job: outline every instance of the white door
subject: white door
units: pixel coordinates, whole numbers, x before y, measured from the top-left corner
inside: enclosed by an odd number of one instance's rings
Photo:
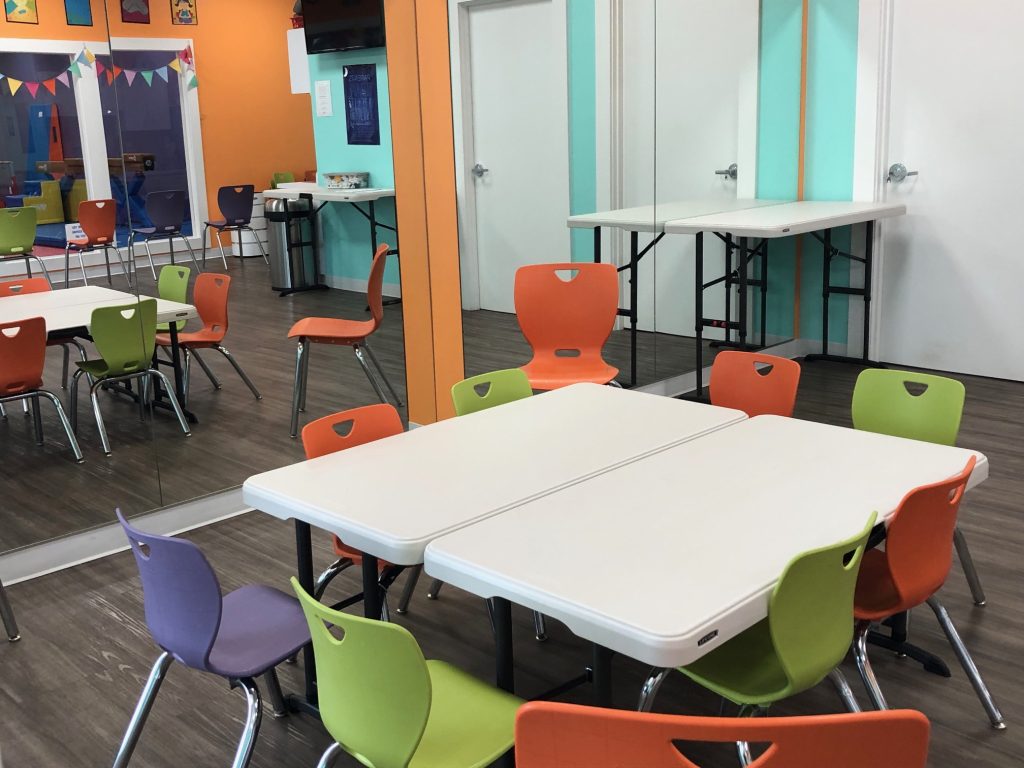
[[[884,249],[877,356],[892,363],[1024,381],[1024,301],[1021,297],[1024,265],[1018,252],[1016,224],[1021,220],[1022,198],[1017,175],[1024,166],[1024,80],[1019,76],[1021,53],[1013,31],[1024,25],[1024,4],[1017,0],[991,0],[965,14],[964,4],[929,0],[899,0],[894,4],[889,163],[900,162],[921,174],[887,186],[889,200],[907,203],[908,217],[883,224]]]
[[[467,173],[477,164],[479,173],[466,180],[468,193],[475,193],[476,245],[481,309],[513,313],[513,286],[516,269],[527,264],[571,260],[569,232],[565,223],[569,213],[568,98],[565,0],[508,0],[481,4],[469,4],[460,47],[463,60],[462,75],[470,77],[471,109],[471,133],[468,137]]]

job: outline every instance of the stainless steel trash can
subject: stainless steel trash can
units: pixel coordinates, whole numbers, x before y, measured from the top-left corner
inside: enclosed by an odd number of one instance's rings
[[[283,294],[314,287],[318,284],[315,232],[312,217],[316,215],[310,200],[267,199],[265,205],[268,233],[268,251],[272,289]]]

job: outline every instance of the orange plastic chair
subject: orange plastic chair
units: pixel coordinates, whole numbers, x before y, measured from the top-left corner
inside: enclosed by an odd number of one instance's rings
[[[257,400],[262,400],[262,395],[234,357],[222,344],[228,329],[228,301],[231,276],[213,273],[201,273],[196,279],[193,291],[193,301],[204,327],[199,331],[178,333],[178,345],[184,352],[184,379],[185,403],[188,404],[191,373],[191,360],[194,356],[215,388],[221,390],[221,383],[198,354],[198,349],[214,349],[226,358]],[[156,335],[156,343],[163,347],[171,347],[170,334],[161,333]]]
[[[302,440],[306,458],[313,459],[405,432],[400,415],[392,405],[384,403],[344,411],[313,421],[302,429]],[[319,600],[329,584],[335,577],[348,568],[362,563],[362,552],[347,546],[338,536],[333,536],[333,546],[338,559],[319,576],[315,584],[314,597]],[[386,598],[382,601],[382,619],[388,621],[388,608],[386,597],[386,588],[382,585]],[[404,594],[399,610],[400,614],[406,612],[408,598]],[[382,571],[391,565],[381,560],[379,566]],[[419,568],[410,579],[418,578]]]
[[[886,765],[902,768],[926,768],[930,727],[927,717],[913,710],[763,719],[679,716],[641,713],[534,701],[521,707],[517,713],[515,737],[516,767],[526,768],[701,768],[687,756],[685,742],[723,743],[744,742],[771,744],[750,766],[754,768],[861,768]]]
[[[18,280],[7,281],[0,283],[0,298],[21,295],[25,295],[51,291],[52,289],[46,278],[40,277],[31,277]]]
[[[331,318],[312,317],[303,319],[294,324],[287,337],[298,339],[296,370],[293,392],[291,438],[297,437],[299,412],[305,410],[306,393],[308,380],[310,345],[317,343],[348,346],[352,348],[357,359],[382,403],[389,402],[370,366],[370,362],[384,382],[398,407],[403,405],[395,390],[387,378],[368,343],[368,339],[380,326],[384,319],[382,291],[385,265],[390,246],[381,243],[373,258],[367,288],[367,301],[371,314],[371,319],[361,321]]]
[[[738,351],[723,351],[718,354],[713,362],[709,384],[710,400],[713,405],[744,411],[751,418],[761,415],[791,416],[795,405],[801,371],[800,365],[795,361],[771,355]]]
[[[615,267],[609,264],[559,263],[530,265],[517,269],[514,288],[514,300],[518,321],[523,334],[533,350],[533,359],[522,368],[534,390],[551,390],[581,382],[610,384],[620,372],[602,358],[602,349],[613,329],[618,310],[618,279]],[[572,272],[571,280],[563,280],[558,272]]]
[[[885,550],[872,550],[865,554],[859,575],[854,602],[854,615],[857,622],[854,643],[854,654],[861,677],[877,709],[888,709],[867,655],[867,635],[872,624],[926,603],[933,611],[984,707],[994,729],[1005,729],[1003,717],[943,605],[935,595],[946,580],[952,564],[953,540],[959,506],[976,462],[972,456],[962,472],[949,479],[917,488],[906,495],[888,522]]]
[[[131,286],[131,278],[122,256],[116,244],[116,202],[110,198],[105,200],[89,200],[81,202],[79,206],[79,223],[86,237],[68,240],[65,251],[64,283],[66,288],[70,282],[70,255],[73,250],[78,254],[83,283],[88,286],[84,257],[85,252],[102,250],[106,265],[108,284],[112,283],[111,267],[108,250],[112,249],[117,256],[125,277]]]
[[[40,409],[40,398],[45,398],[53,404],[64,428],[76,460],[82,462],[83,456],[69,420],[57,396],[42,388],[47,334],[44,318],[38,317],[24,320],[0,324],[0,405],[20,400],[30,402],[33,416],[37,445],[44,445],[43,428]]]

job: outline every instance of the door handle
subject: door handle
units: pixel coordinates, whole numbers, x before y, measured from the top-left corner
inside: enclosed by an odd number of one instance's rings
[[[737,163],[732,163],[727,169],[715,171],[715,175],[723,176],[735,181],[738,176],[738,167]]]
[[[488,172],[489,174],[489,169],[481,164],[482,163],[478,163],[471,169],[471,173],[477,178],[483,178]]]
[[[886,181],[888,183],[902,183],[906,178],[919,175],[919,171],[908,171],[907,167],[902,163],[894,163],[889,169]]]

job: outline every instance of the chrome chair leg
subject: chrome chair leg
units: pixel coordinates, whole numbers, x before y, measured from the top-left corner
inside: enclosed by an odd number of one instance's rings
[[[9,642],[13,643],[20,640],[20,634],[12,607],[9,601],[2,581],[0,581],[0,616]]]
[[[109,457],[112,453],[99,402],[98,391],[102,387],[102,382],[97,382],[90,387],[90,397],[97,426],[100,435],[102,447],[105,455]]]
[[[300,398],[299,409],[301,413],[306,411],[309,376],[311,361],[311,355],[313,347],[313,342],[305,340]]]
[[[538,642],[543,642],[547,640],[546,626],[545,617],[540,613],[535,611],[533,614],[533,618],[535,633],[535,637]]]
[[[243,226],[241,229],[249,232],[253,237],[257,245],[266,264],[269,265],[269,258],[256,232],[249,226]]]
[[[377,380],[367,361],[366,356],[364,355],[362,346],[358,345],[353,345],[353,350],[356,357],[362,367],[367,378],[370,382],[378,397],[381,403],[387,404],[389,402],[380,384]]]
[[[269,669],[263,676],[267,689],[271,705],[272,712],[275,718],[285,718],[288,714],[288,709],[278,676],[275,669]]]
[[[105,248],[103,252],[108,281],[108,285],[112,285],[112,274],[108,251]]]
[[[638,711],[643,712],[650,712],[653,706],[654,700],[661,686],[668,674],[672,670],[665,668],[658,668],[654,667],[650,672],[642,687],[638,705]]]
[[[231,768],[247,768],[251,760],[262,719],[262,709],[261,696],[254,680],[249,677],[235,682],[245,691],[247,703],[247,713],[245,726]]]
[[[202,264],[205,268],[207,261],[207,250],[209,234],[210,225],[205,222],[203,231],[202,248]]]
[[[1007,728],[1004,719],[969,652],[960,637],[948,613],[937,597],[933,595],[927,602],[929,606],[933,611],[941,627],[984,708],[993,728],[1000,730]]]
[[[263,400],[262,395],[248,376],[230,352],[226,348],[221,345],[216,345],[215,349],[225,357],[235,370],[246,385],[250,390],[256,400]]]
[[[838,667],[829,672],[829,677],[848,712],[853,713],[857,713],[861,711],[860,707],[845,676]]]
[[[317,768],[331,768],[335,758],[342,752],[341,746],[337,743],[333,743],[323,754],[317,765]]]
[[[302,385],[304,359],[304,342],[301,338],[297,346],[295,375],[293,387],[293,398],[290,431],[291,438],[296,439],[298,432],[298,423]]]
[[[78,423],[77,414],[78,386],[80,377],[83,375],[83,371],[80,369],[73,374],[70,387],[70,391],[68,397],[68,408],[71,425],[73,433],[77,434],[77,429]]]
[[[4,419],[5,421],[7,418],[7,414],[6,409],[2,403],[0,403],[0,418]]]
[[[77,463],[83,463],[84,459],[83,455],[70,423],[59,398],[51,392],[44,390],[40,390],[39,395],[48,399],[53,404],[70,443],[73,452]]]
[[[147,238],[143,240],[146,250],[149,263],[154,281],[158,280],[157,279],[154,262],[149,239]]]
[[[84,262],[84,251],[78,250],[78,257],[80,268],[83,278],[83,285],[88,286],[87,274],[87,270],[86,266]]]
[[[198,273],[202,273],[202,269],[188,240],[182,233],[179,232],[175,235],[178,237],[184,242],[189,253],[192,261]]]
[[[379,373],[381,378],[393,397],[397,407],[402,407],[403,404],[397,393],[384,372],[372,349],[366,340],[363,341],[363,347],[369,356],[371,361]]]
[[[26,400],[31,399],[31,408],[36,442],[38,446],[44,445],[44,439],[42,419],[38,395],[33,395],[26,398]]]
[[[987,602],[986,596],[965,537],[959,525],[954,530],[954,544],[974,601],[976,606],[985,606]]]
[[[191,432],[173,387],[163,372],[151,368],[148,372],[150,376],[155,376],[162,382],[167,396],[177,417],[182,430],[186,437],[191,436]]]
[[[314,597],[318,600],[320,600],[327,587],[335,577],[354,564],[353,561],[347,557],[343,557],[331,564],[325,571],[320,574],[316,580],[314,588]]]
[[[439,598],[440,592],[443,586],[443,581],[436,579],[432,581],[432,582],[427,594],[427,598],[431,600],[436,600]]]
[[[876,710],[885,710],[889,708],[870,663],[867,651],[867,639],[871,624],[865,620],[856,624],[853,646],[854,655],[857,667],[863,683],[869,694],[873,705]]]
[[[184,403],[187,408],[190,396],[191,372],[191,368],[192,352],[188,348],[182,349],[183,361],[183,376]]]
[[[70,284],[70,244],[66,244],[65,251],[64,285],[65,288],[68,288]]]
[[[408,611],[408,607],[423,569],[422,565],[411,568],[406,580],[400,600],[396,612],[401,615],[405,615]]]
[[[61,343],[62,353],[62,370],[61,387],[66,390],[68,385],[68,379],[70,360],[70,352],[68,343]]]
[[[227,262],[222,240],[220,236],[221,232],[218,232],[217,240],[219,251],[225,271],[228,269]],[[244,267],[244,257],[241,260]]]
[[[198,350],[192,348],[191,354],[198,363],[216,390],[222,389],[222,385],[219,380],[206,363],[198,353]]]
[[[53,283],[48,271],[40,258],[33,254],[26,257],[26,264],[27,266],[30,259],[36,262],[39,266],[41,272],[47,281],[51,289],[53,288]]]
[[[113,764],[113,768],[127,768],[144,726],[160,688],[173,659],[170,653],[164,652],[158,658],[154,664],[126,731]]]
[[[131,287],[133,283],[132,278],[127,265],[121,253],[119,248],[115,245],[113,249],[118,258],[122,271],[128,283],[129,287]],[[107,259],[109,264],[108,246],[104,245],[103,250],[105,259]]]

